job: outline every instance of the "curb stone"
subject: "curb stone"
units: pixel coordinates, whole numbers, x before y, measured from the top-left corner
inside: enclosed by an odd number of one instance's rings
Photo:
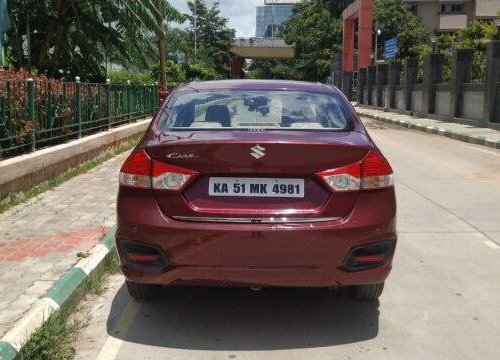
[[[356,112],[361,116],[381,121],[386,123],[393,124],[411,129],[419,130],[460,141],[488,147],[495,149],[500,149],[500,141],[496,141],[488,138],[483,135],[476,136],[463,133],[448,129],[441,128],[431,125],[426,126],[419,123],[412,123],[405,120],[392,118],[358,111],[360,110],[365,110],[356,106]]]
[[[102,266],[107,256],[115,247],[114,237],[115,239],[116,228],[112,228],[90,252],[90,255],[86,258],[82,259],[53,284],[44,297],[40,298],[16,323],[4,336],[0,341],[0,360],[14,360],[33,332],[43,325],[50,315],[68,302],[82,283],[90,277],[93,272]]]

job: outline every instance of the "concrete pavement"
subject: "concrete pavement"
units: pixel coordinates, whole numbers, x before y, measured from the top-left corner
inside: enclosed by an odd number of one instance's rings
[[[500,130],[463,124],[413,116],[393,112],[355,106],[355,108],[359,115],[392,124],[394,124],[413,129],[416,129],[470,143],[483,145],[495,149],[500,149]]]
[[[141,304],[130,299],[119,275],[113,277],[104,296],[91,298],[87,302],[92,318],[77,347],[77,359],[319,359],[386,359],[495,360],[499,358],[500,318],[500,151],[365,119],[371,135],[395,168],[399,211],[398,223],[400,238],[393,270],[379,304],[352,301],[341,293],[320,289],[268,289],[255,293],[247,289],[175,288],[165,289],[161,297],[153,302]]]
[[[0,214],[0,338],[4,335],[61,276],[81,259],[89,250],[93,248],[110,227],[115,224],[115,202],[118,185],[118,171],[127,154],[123,153],[87,173],[69,180],[56,188]]]

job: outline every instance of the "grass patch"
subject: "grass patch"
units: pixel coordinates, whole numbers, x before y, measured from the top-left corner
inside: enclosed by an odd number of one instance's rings
[[[61,309],[53,313],[44,324],[33,333],[25,346],[21,349],[18,358],[22,360],[70,360],[75,358],[75,344],[83,330],[87,326],[90,319],[90,314],[85,312],[85,310],[78,305],[87,294],[102,295],[107,289],[107,280],[110,275],[120,271],[119,258],[115,248],[106,257],[104,261],[87,279],[78,289],[68,302],[61,307]]]
[[[139,134],[126,141],[121,143],[117,146],[111,148],[92,159],[84,162],[67,170],[62,173],[49,178],[41,183],[30,187],[25,191],[13,194],[9,194],[6,198],[0,200],[0,214],[11,208],[54,188],[71,179],[79,175],[81,175],[98,166],[121,153],[122,153],[131,149],[135,146],[142,136],[142,134]]]
[[[82,330],[86,325],[86,323],[75,320],[68,322],[63,310],[59,312],[52,314],[44,324],[44,325],[35,331],[28,342],[21,350],[18,357],[23,360],[66,360],[73,359],[75,355],[75,350],[73,346]]]
[[[87,293],[98,295],[102,295],[107,289],[106,283],[109,275],[115,274],[121,271],[120,266],[118,255],[115,249],[110,252],[106,258],[102,267],[98,270],[96,274],[88,279],[86,285]]]

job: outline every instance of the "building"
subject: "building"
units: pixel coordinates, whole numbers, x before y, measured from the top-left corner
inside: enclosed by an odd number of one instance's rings
[[[293,5],[301,1],[302,0],[265,0],[265,6],[257,6],[256,25],[256,38],[277,38],[281,37],[285,27],[284,23],[292,14]]]
[[[420,17],[428,30],[435,33],[452,32],[465,28],[471,21],[478,19],[491,19],[495,17],[500,9],[500,0],[463,0],[459,1],[453,0],[407,0],[408,4],[413,12]]]

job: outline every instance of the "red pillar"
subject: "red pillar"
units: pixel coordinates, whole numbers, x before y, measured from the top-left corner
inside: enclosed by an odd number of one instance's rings
[[[243,67],[246,60],[240,57],[239,58],[233,59],[231,62],[231,67],[232,77],[236,79],[238,79],[242,78]]]
[[[354,47],[354,32],[356,19],[358,19],[358,68],[366,68],[371,65],[372,46],[373,10],[373,0],[357,0],[347,7],[343,14],[344,23],[343,26],[343,71],[348,72],[354,71],[354,58],[355,54]]]
[[[358,68],[366,68],[371,65],[372,61],[371,57],[372,53],[373,22],[373,0],[360,0],[358,31]]]
[[[354,57],[355,53],[354,48],[354,40],[355,22],[355,18],[344,19],[343,26],[343,55],[342,68],[344,72],[352,72],[354,69]]]

